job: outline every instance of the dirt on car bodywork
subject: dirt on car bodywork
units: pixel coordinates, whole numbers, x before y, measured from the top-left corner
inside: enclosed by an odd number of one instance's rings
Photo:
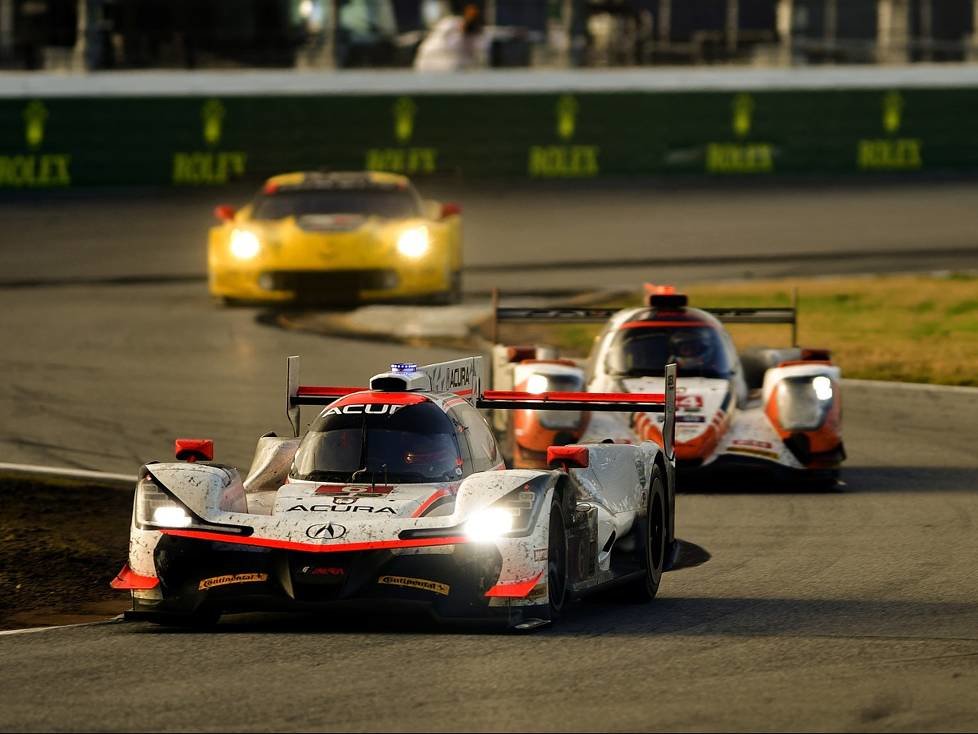
[[[126,558],[133,493],[131,489],[116,489],[71,482],[0,477],[0,629],[83,622],[111,618],[129,607],[128,593],[111,590],[109,583]]]

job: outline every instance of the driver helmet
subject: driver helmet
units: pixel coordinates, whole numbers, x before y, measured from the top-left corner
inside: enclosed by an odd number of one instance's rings
[[[677,330],[671,338],[671,350],[675,356],[679,367],[688,369],[701,367],[708,363],[712,355],[713,345],[707,334],[703,333],[698,330]]]

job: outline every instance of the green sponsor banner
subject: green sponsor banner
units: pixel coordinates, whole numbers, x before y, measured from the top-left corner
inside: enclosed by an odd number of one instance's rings
[[[385,96],[103,97],[0,100],[0,188],[15,189],[110,185],[218,186],[240,180],[254,181],[284,171],[321,168],[387,170],[419,177],[432,174],[539,179],[578,179],[614,175],[701,174],[711,176],[769,176],[781,173],[862,174],[872,172],[978,172],[978,140],[971,121],[978,109],[978,88],[817,91],[443,95]]]

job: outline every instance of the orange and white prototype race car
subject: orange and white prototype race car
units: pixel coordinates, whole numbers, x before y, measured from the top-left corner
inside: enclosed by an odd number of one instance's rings
[[[845,454],[841,433],[840,368],[832,363],[828,350],[799,348],[754,348],[738,353],[724,323],[784,323],[796,326],[796,308],[746,308],[700,309],[688,307],[688,297],[669,286],[646,286],[646,304],[621,310],[597,308],[496,308],[496,317],[499,322],[604,323],[586,362],[562,358],[551,347],[495,345],[493,357],[493,387],[537,393],[584,390],[605,393],[661,392],[663,369],[668,362],[678,363],[678,386],[676,444],[677,468],[680,474],[706,476],[706,470],[773,471],[835,487]],[[644,413],[574,413],[540,410],[494,415],[494,427],[504,435],[514,466],[534,466],[544,459],[548,445],[608,440],[625,443],[661,439],[661,417]]]

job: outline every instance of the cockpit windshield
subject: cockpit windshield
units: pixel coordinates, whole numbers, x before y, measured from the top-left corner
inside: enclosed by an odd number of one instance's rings
[[[309,215],[331,215],[340,214],[370,216],[395,219],[418,217],[421,212],[419,199],[413,189],[367,187],[363,188],[307,189],[281,190],[273,194],[259,194],[254,203],[252,217],[257,220],[275,220],[290,216],[298,218]]]
[[[662,376],[667,363],[676,362],[679,376],[717,378],[728,378],[732,368],[718,332],[708,326],[670,328],[655,327],[627,328],[619,331],[609,348],[606,361],[606,370],[614,376],[631,377]]]
[[[314,422],[300,444],[289,477],[300,480],[331,482],[397,483],[431,483],[456,481],[462,478],[463,464],[456,437],[454,424],[438,406],[429,402],[410,405],[381,404],[351,405],[328,410]]]

